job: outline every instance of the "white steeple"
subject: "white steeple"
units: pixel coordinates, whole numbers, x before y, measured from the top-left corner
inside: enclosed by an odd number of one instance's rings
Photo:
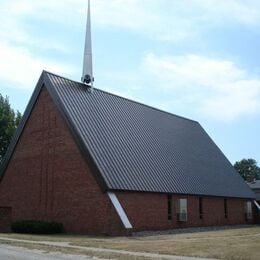
[[[85,46],[84,52],[83,67],[83,71],[81,81],[86,84],[91,86],[91,89],[93,86],[94,77],[93,79],[92,57],[92,49],[91,30],[91,19],[90,4],[90,0],[88,0],[88,7],[87,22],[86,27]]]

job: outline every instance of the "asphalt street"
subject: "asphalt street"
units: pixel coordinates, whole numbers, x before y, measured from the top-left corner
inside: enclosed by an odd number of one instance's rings
[[[53,260],[73,260],[90,260],[97,259],[91,257],[72,255],[63,254],[56,252],[58,253],[47,253],[43,251],[37,250],[31,250],[23,248],[6,245],[0,244],[0,260]]]

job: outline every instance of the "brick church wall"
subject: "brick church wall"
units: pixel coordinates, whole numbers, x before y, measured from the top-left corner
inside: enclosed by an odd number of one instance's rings
[[[117,195],[121,203],[127,214],[130,221],[134,227],[134,231],[167,229],[198,226],[210,226],[244,224],[248,224],[253,223],[253,220],[245,220],[245,199],[227,198],[228,211],[228,215],[225,219],[224,208],[224,198],[214,197],[203,197],[203,214],[202,219],[200,218],[199,205],[199,196],[176,195],[172,195],[172,219],[168,221],[168,195],[166,194],[126,192],[117,192]],[[177,214],[176,210],[177,200],[181,198],[187,198],[187,205],[188,215],[187,222],[179,222],[177,219]]]
[[[80,152],[71,135],[68,129],[56,108],[47,90],[43,88],[36,103],[10,161],[0,185],[0,207],[12,207],[12,221],[28,219],[33,219],[62,222],[67,232],[77,233],[100,234],[119,234],[124,231],[120,220],[114,208],[107,195],[102,192]]]

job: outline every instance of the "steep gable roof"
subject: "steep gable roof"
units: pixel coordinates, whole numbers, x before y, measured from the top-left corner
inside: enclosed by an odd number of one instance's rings
[[[255,198],[254,194],[203,129],[198,122],[180,117],[97,89],[91,94],[85,85],[47,72],[43,72],[28,106],[21,124],[9,148],[2,168],[3,172],[6,167],[32,108],[43,85],[46,87],[70,129],[74,138],[93,170],[95,176],[104,190],[119,190],[172,193],[230,197]]]

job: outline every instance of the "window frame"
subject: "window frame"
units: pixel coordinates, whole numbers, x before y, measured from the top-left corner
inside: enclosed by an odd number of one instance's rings
[[[252,220],[253,218],[253,212],[252,201],[248,200],[246,201],[245,202],[245,216],[246,220]]]

